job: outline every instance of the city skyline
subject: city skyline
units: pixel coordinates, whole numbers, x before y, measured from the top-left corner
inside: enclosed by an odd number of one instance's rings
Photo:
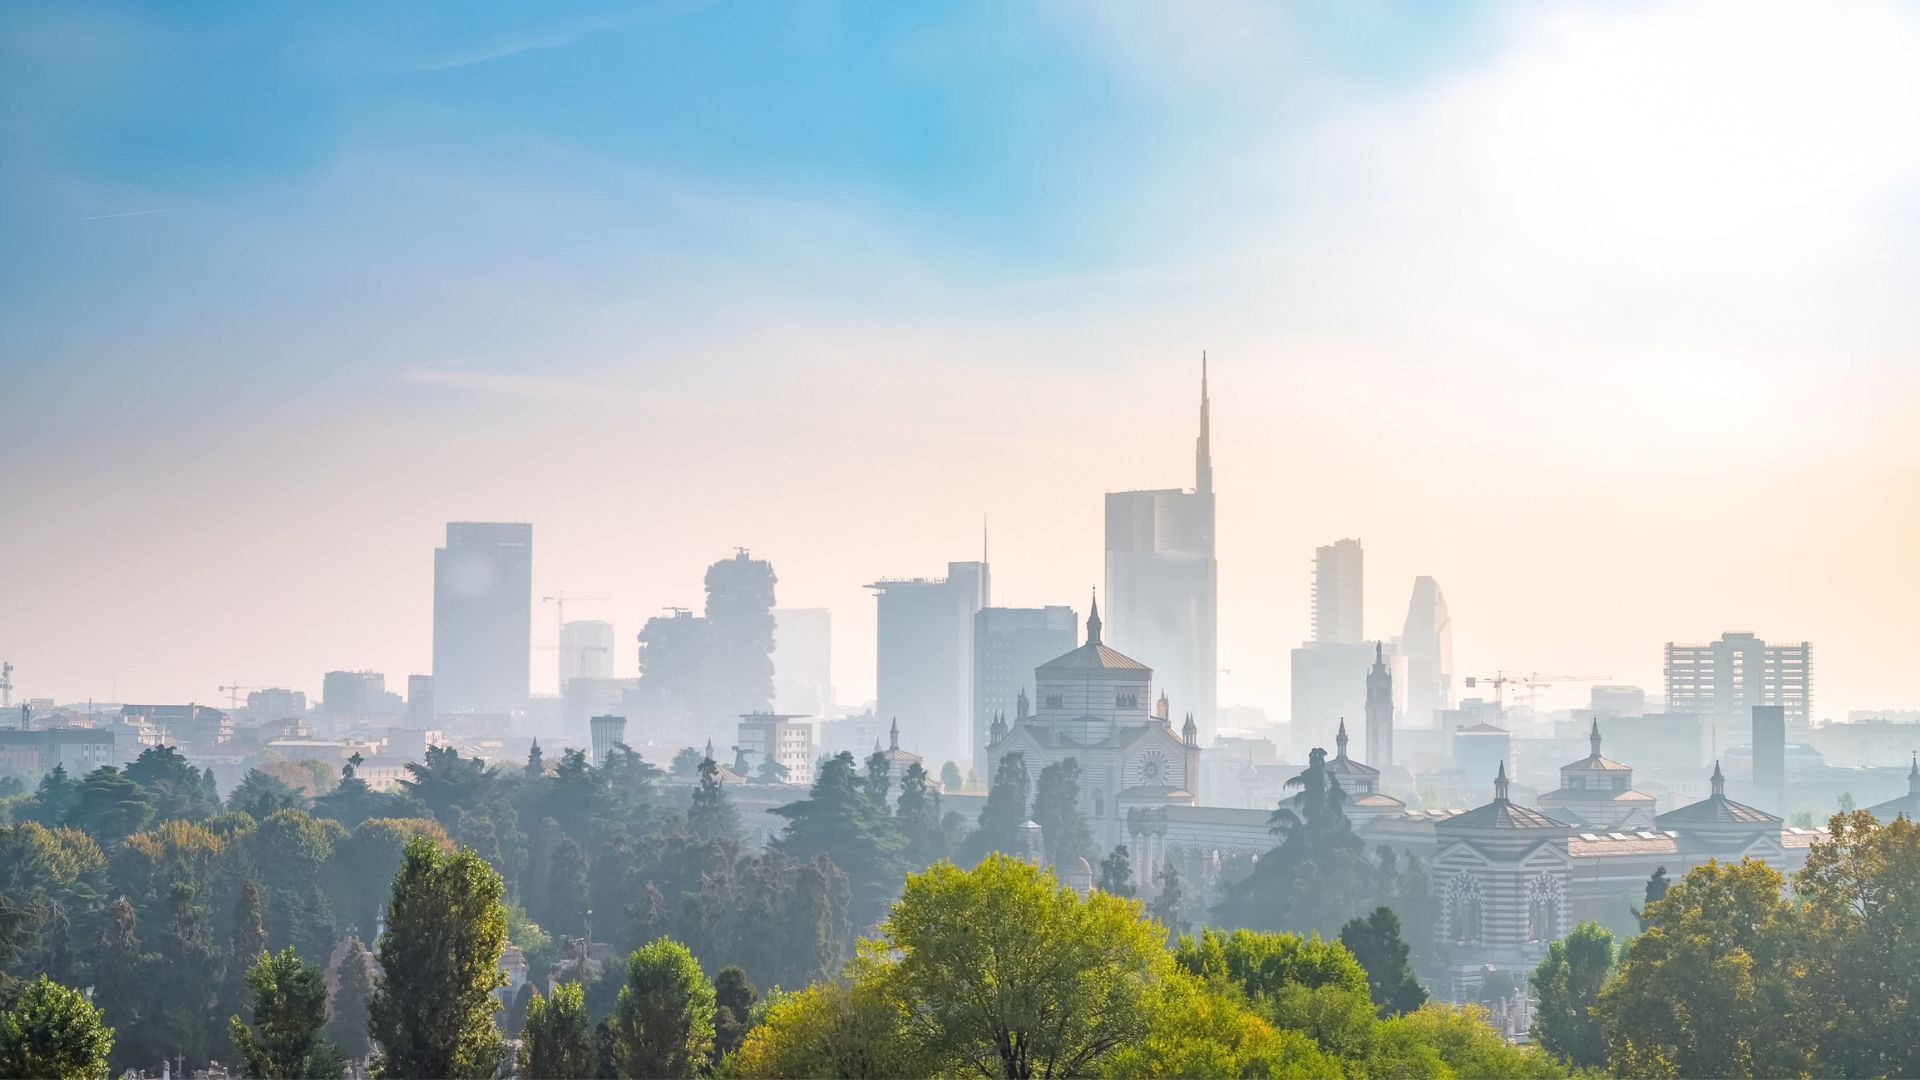
[[[42,106],[5,117],[3,298],[10,526],[0,536],[0,647],[20,695],[224,702],[221,684],[285,684],[315,694],[325,670],[430,671],[426,550],[448,520],[527,521],[541,529],[533,591],[614,597],[574,613],[616,624],[616,675],[631,675],[633,633],[663,605],[698,605],[697,571],[735,544],[781,567],[780,603],[835,611],[834,683],[849,702],[872,686],[873,631],[861,585],[968,549],[983,511],[995,525],[996,605],[1047,605],[1103,580],[1099,494],[1163,481],[1191,452],[1191,360],[1212,357],[1220,577],[1220,702],[1283,709],[1314,547],[1351,535],[1369,547],[1368,635],[1392,636],[1416,576],[1445,584],[1460,676],[1504,670],[1591,671],[1657,689],[1663,644],[1743,629],[1820,648],[1820,715],[1914,704],[1900,673],[1915,644],[1901,617],[1920,597],[1903,541],[1920,521],[1912,328],[1890,315],[1915,272],[1899,195],[1920,178],[1920,153],[1883,133],[1913,127],[1917,16],[1892,4],[1822,14],[1761,4],[1731,26],[1702,4],[1540,9],[1488,6],[1440,28],[1423,12],[1382,10],[1361,34],[1305,13],[1242,12],[1234,26],[1120,23],[1092,8],[1021,14],[1026,38],[949,8],[895,13],[867,28],[812,8],[744,54],[737,13],[694,6],[651,20],[483,11],[461,28],[394,11],[348,32],[284,11],[238,27],[190,11],[75,7],[11,10],[0,96]],[[630,75],[636,53],[671,75],[838,72],[782,104],[770,139],[764,96],[706,95],[683,117]],[[270,123],[249,123],[201,106],[242,92]],[[234,70],[205,59],[228,51],[258,58]],[[583,95],[612,107],[568,114]]]

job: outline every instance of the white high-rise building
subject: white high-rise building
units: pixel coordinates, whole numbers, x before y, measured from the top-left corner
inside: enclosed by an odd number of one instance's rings
[[[1356,644],[1363,641],[1363,552],[1360,540],[1348,538],[1316,549],[1314,582],[1312,592],[1313,642],[1328,644]]]
[[[564,699],[569,681],[576,678],[612,679],[613,675],[614,628],[611,623],[597,620],[577,620],[564,623],[559,630],[558,692]]]
[[[821,717],[829,715],[835,703],[831,675],[831,612],[824,608],[776,608],[773,657],[776,713]]]
[[[1445,598],[1435,579],[1429,576],[1420,576],[1415,582],[1399,647],[1405,663],[1405,676],[1403,725],[1414,727],[1431,727],[1437,712],[1451,708],[1452,646],[1450,619]]]
[[[1689,713],[1717,719],[1733,732],[1750,730],[1753,706],[1776,705],[1784,707],[1788,726],[1804,726],[1810,718],[1810,644],[1771,645],[1748,632],[1728,632],[1710,644],[1680,644],[1669,641],[1665,647],[1665,684],[1668,713]]]

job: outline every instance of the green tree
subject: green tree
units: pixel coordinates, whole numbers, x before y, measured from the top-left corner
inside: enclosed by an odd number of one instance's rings
[[[1327,771],[1325,750],[1316,748],[1310,752],[1308,769],[1288,783],[1299,792],[1271,814],[1269,825],[1282,839],[1276,848],[1260,858],[1250,876],[1226,889],[1214,917],[1225,924],[1265,930],[1294,930],[1332,936],[1349,919],[1376,906],[1381,874],[1378,867],[1367,857],[1364,842],[1354,834],[1344,811],[1345,796],[1336,779]]]
[[[614,1012],[614,1029],[618,1048],[620,1076],[636,1078],[682,1078],[695,1076],[706,1067],[714,1046],[715,989],[684,945],[662,937],[635,951],[629,958],[625,984],[621,987]]]
[[[1215,987],[1228,986],[1247,997],[1263,1017],[1279,1028],[1303,1031],[1327,1052],[1351,1058],[1365,1057],[1376,1022],[1376,1010],[1371,998],[1366,971],[1341,943],[1292,933],[1257,932],[1241,929],[1226,933],[1204,928],[1198,937],[1183,936],[1175,945],[1174,960],[1180,967]]]
[[[307,797],[286,781],[256,768],[250,770],[229,795],[228,806],[230,810],[247,813],[257,820],[262,820],[283,809],[306,809],[310,803]]]
[[[499,1065],[501,1038],[491,1019],[498,1006],[492,992],[507,981],[497,967],[507,938],[502,876],[469,848],[448,855],[423,836],[409,840],[399,872],[394,877],[386,930],[377,943],[381,971],[370,1011],[370,1033],[382,1051],[381,1073],[393,1077],[485,1078],[492,1075]]]
[[[406,846],[416,837],[424,837],[442,850],[450,850],[453,844],[442,827],[430,818],[376,818],[362,820],[349,835],[335,844],[324,876],[330,891],[330,904],[345,925],[370,931],[390,898],[391,884],[402,863]]]
[[[147,1000],[147,975],[159,961],[144,950],[136,934],[137,916],[127,896],[119,896],[108,908],[97,935],[86,950],[86,967],[92,976],[94,988],[93,998],[119,1036],[115,1067],[122,1069],[132,1067],[143,1060],[129,1036],[144,1025]]]
[[[1158,890],[1148,907],[1148,913],[1165,927],[1170,937],[1185,933],[1189,927],[1189,921],[1187,916],[1188,898],[1185,885],[1180,873],[1178,861],[1166,860],[1158,876]]]
[[[870,926],[880,918],[904,871],[904,840],[899,826],[883,803],[876,803],[861,786],[851,754],[843,752],[822,762],[807,799],[774,809],[774,813],[786,818],[789,824],[775,846],[793,860],[806,861],[825,854],[851,880],[855,926]]]
[[[43,974],[27,985],[9,1009],[0,1014],[0,1075],[58,1080],[98,1080],[108,1075],[108,1056],[114,1041],[113,1031],[105,1025],[102,1011],[91,1004],[81,992],[53,983]]]
[[[583,990],[579,982],[563,982],[556,987],[550,999],[535,994],[528,1005],[526,1018],[521,1030],[522,1042],[519,1051],[519,1073],[530,1080],[588,1080],[599,1075],[593,1027],[586,1008]]]
[[[1796,876],[1805,980],[1820,1016],[1820,1064],[1816,1071],[1839,1075],[1920,1075],[1920,1042],[1913,1035],[1920,1027],[1920,826],[1904,814],[1883,825],[1864,810],[1832,817],[1827,836],[1813,843],[1804,869]]]
[[[527,760],[523,768],[523,774],[526,778],[535,779],[543,777],[546,772],[546,767],[543,754],[537,738],[531,744]]]
[[[751,1025],[751,1011],[758,998],[758,994],[743,969],[738,966],[728,966],[720,971],[715,980],[715,1054],[717,1058],[738,1049]]]
[[[895,815],[905,840],[905,854],[908,861],[916,869],[948,856],[948,843],[942,820],[940,792],[933,787],[925,770],[919,762],[914,762],[903,772],[900,795],[896,805]]]
[[[1032,820],[1041,825],[1048,862],[1056,868],[1068,867],[1078,858],[1098,855],[1080,807],[1080,770],[1075,758],[1070,757],[1043,767],[1036,784],[1031,812]]]
[[[261,952],[245,977],[252,992],[252,1025],[237,1015],[230,1018],[231,1037],[242,1056],[246,1075],[261,1080],[302,1080],[339,1077],[345,1066],[345,1056],[321,1036],[326,1020],[327,990],[322,970],[301,960],[291,946],[276,954]]]
[[[1390,908],[1381,906],[1364,918],[1356,917],[1342,928],[1338,939],[1355,957],[1366,971],[1370,994],[1382,1018],[1407,1013],[1423,1005],[1428,996],[1415,977],[1409,962],[1410,948],[1401,938],[1399,919]]]
[[[883,981],[900,1001],[908,1026],[936,1057],[963,1071],[1006,1077],[1081,1075],[1097,1068],[1104,1058],[1149,1030],[1155,983],[1172,970],[1158,926],[1139,918],[1134,904],[1097,891],[1083,899],[1048,874],[1012,857],[995,854],[969,872],[941,862],[911,877],[866,962],[884,969],[869,976]]]
[[[1654,1073],[1722,1077],[1791,1076],[1811,1072],[1814,1039],[1807,1028],[1818,1012],[1803,996],[1793,974],[1798,932],[1777,871],[1751,858],[1735,865],[1711,861],[1694,869],[1644,910],[1649,929],[1630,941],[1618,975],[1602,991],[1594,1010],[1604,1023],[1610,1068],[1624,1076]]]
[[[589,905],[588,892],[588,868],[585,856],[580,847],[571,837],[563,837],[554,850],[549,867],[548,908],[542,925],[553,933],[566,936],[580,936],[584,931],[584,918]]]
[[[937,1075],[938,1071],[917,1034],[907,1030],[905,1012],[884,987],[872,981],[849,984],[827,980],[791,994],[770,993],[761,1018],[726,1064],[728,1075],[761,1080],[787,1080],[794,1077],[888,1078]]]
[[[174,746],[151,746],[144,750],[125,770],[124,777],[152,796],[157,820],[203,820],[217,814],[220,809],[219,800],[211,781],[211,775],[196,768]]]
[[[698,769],[699,780],[687,812],[688,829],[696,838],[714,840],[736,840],[741,832],[740,818],[718,777],[718,766],[710,756],[702,759]]]
[[[41,780],[32,799],[19,812],[15,820],[34,821],[50,829],[68,821],[79,798],[81,782],[72,778],[61,764],[57,764]]]
[[[372,954],[358,937],[350,936],[346,939],[326,1029],[327,1038],[350,1060],[365,1061],[374,1049],[369,1036],[370,1008],[375,989],[375,976]]]
[[[253,994],[248,978],[252,963],[268,950],[268,940],[262,919],[259,887],[250,877],[243,883],[235,901],[225,961],[225,977],[221,994],[220,1011],[225,1014],[238,1016],[251,1023],[251,1005]]]
[[[979,814],[977,830],[968,837],[965,846],[965,861],[970,864],[979,862],[992,852],[1016,853],[1019,830],[1027,819],[1031,782],[1023,754],[1016,752],[1004,755],[999,761],[985,802]]]
[[[865,761],[865,774],[862,780],[862,787],[869,799],[877,805],[884,806],[888,805],[891,788],[891,765],[885,753],[877,748]]]
[[[943,789],[948,792],[957,792],[963,789],[964,783],[961,772],[956,763],[952,761],[946,761],[942,766],[940,774],[940,783]]]
[[[1641,932],[1645,932],[1649,924],[1645,913],[1646,907],[1664,898],[1670,886],[1670,882],[1666,866],[1662,865],[1657,867],[1644,887],[1643,906],[1639,908],[1631,908],[1630,912],[1639,924]]]
[[[675,753],[669,767],[669,772],[674,776],[688,778],[696,776],[701,762],[705,756],[698,750],[692,747],[685,747]]]
[[[1125,898],[1133,896],[1132,876],[1133,872],[1129,849],[1124,845],[1117,845],[1101,863],[1096,887],[1113,895]]]
[[[69,813],[68,824],[84,830],[105,849],[142,829],[154,817],[154,801],[146,791],[111,766],[101,766],[88,775],[81,785]]]
[[[1600,1068],[1607,1062],[1604,1029],[1592,1009],[1614,967],[1615,949],[1613,932],[1591,921],[1580,923],[1565,939],[1553,942],[1534,973],[1532,982],[1538,1001],[1531,1032],[1532,1038],[1544,1049],[1582,1068]]]

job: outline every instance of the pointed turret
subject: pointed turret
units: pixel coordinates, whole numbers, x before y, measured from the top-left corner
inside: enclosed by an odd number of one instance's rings
[[[1910,795],[1920,796],[1920,753],[1916,753],[1908,777]]]
[[[1190,747],[1197,746],[1197,726],[1192,713],[1188,711],[1182,731],[1184,743]]]
[[[1349,739],[1343,718],[1341,718],[1336,737],[1336,759],[1345,759],[1349,756],[1347,750]]]
[[[1509,782],[1504,765],[1504,759],[1499,764],[1494,783],[1494,802],[1499,803],[1505,803],[1510,801],[1509,794]]]
[[[1101,645],[1101,630],[1102,624],[1098,610],[1096,590],[1091,603],[1090,613],[1086,622],[1086,644],[1093,645]]]
[[[989,746],[998,745],[1007,735],[1009,730],[1003,711],[995,713],[993,721],[990,727],[989,738]]]
[[[1164,689],[1161,694],[1156,703],[1154,714],[1157,718],[1166,719],[1170,717],[1170,702]]]
[[[1711,777],[1712,797],[1716,799],[1725,799],[1725,778],[1721,768],[1720,762],[1716,759],[1714,770]]]
[[[1029,716],[1031,707],[1029,697],[1023,685],[1018,692],[1016,703],[1016,720],[1024,720]]]
[[[899,751],[899,731],[896,716],[892,721],[889,734],[890,744],[890,750]]]
[[[1596,717],[1593,721],[1589,738],[1592,757],[1597,758],[1601,757],[1601,746],[1602,740]]]

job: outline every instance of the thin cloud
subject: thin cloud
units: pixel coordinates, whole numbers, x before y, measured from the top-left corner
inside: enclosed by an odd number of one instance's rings
[[[414,65],[412,70],[423,73],[448,70],[485,63],[529,52],[567,47],[578,41],[624,24],[644,19],[659,21],[674,19],[709,6],[708,0],[689,0],[683,3],[661,5],[645,15],[624,15],[582,20],[545,33],[506,35],[483,47],[430,60]]]

